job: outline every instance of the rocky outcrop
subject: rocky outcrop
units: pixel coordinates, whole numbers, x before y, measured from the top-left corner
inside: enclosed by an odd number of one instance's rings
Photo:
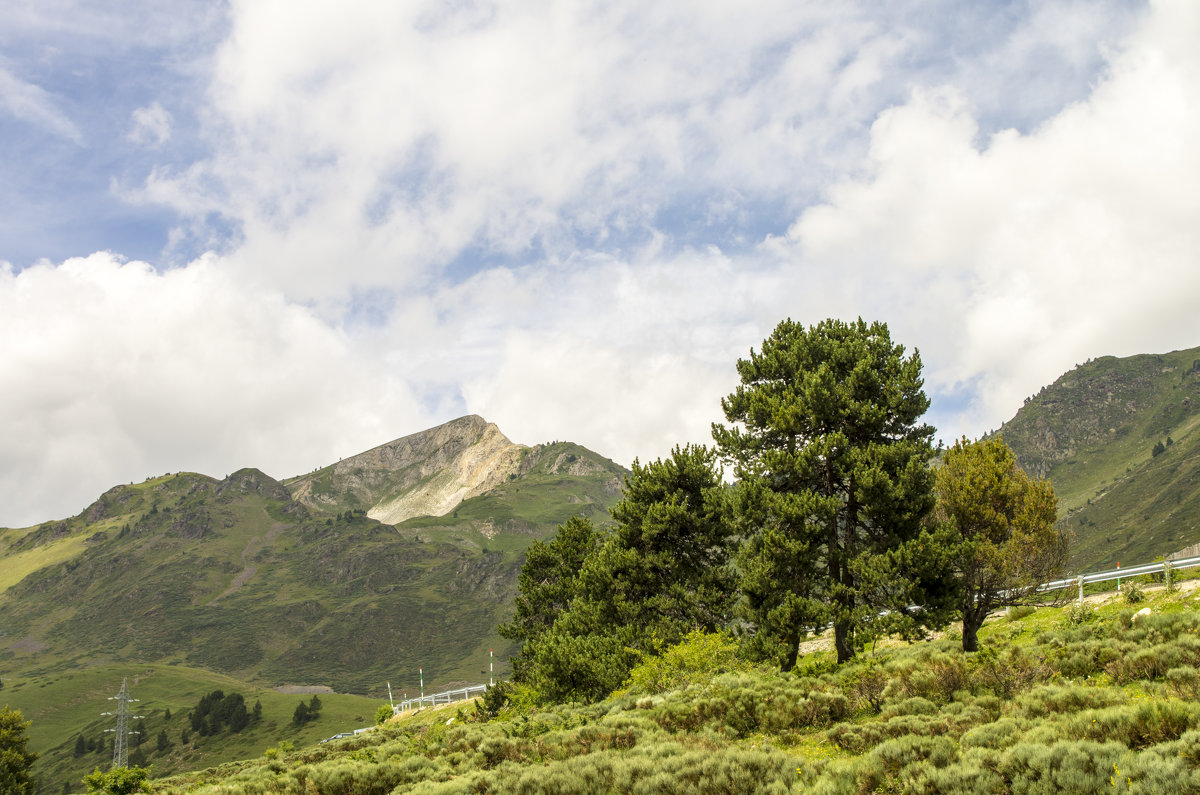
[[[518,472],[527,448],[509,441],[495,425],[471,414],[432,429],[401,438],[341,461],[332,466],[297,479],[289,484],[293,500],[320,509],[363,508],[372,519],[394,525],[414,516],[440,516],[450,512],[464,500],[488,491]]]

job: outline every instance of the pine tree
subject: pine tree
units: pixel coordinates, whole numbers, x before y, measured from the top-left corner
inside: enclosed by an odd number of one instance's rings
[[[997,607],[1021,603],[1036,593],[1037,586],[1060,575],[1067,558],[1067,536],[1055,529],[1058,501],[1051,486],[1046,480],[1032,480],[1018,467],[1015,454],[999,436],[974,442],[961,439],[945,453],[936,474],[937,516],[948,545],[952,550],[949,569],[959,588],[959,607],[963,621],[962,644],[964,651],[977,651],[977,633],[987,615]]]
[[[861,633],[876,622],[880,599],[897,602],[912,589],[902,581],[881,592],[878,572],[889,554],[918,536],[933,505],[931,470],[933,428],[918,421],[930,404],[924,393],[919,354],[906,355],[903,347],[892,343],[886,324],[852,323],[829,319],[809,328],[789,320],[780,323],[758,351],[736,363],[742,384],[721,403],[730,427],[714,424],[712,432],[722,454],[734,464],[739,484],[737,514],[748,543],[741,561],[748,618],[756,630],[749,648],[789,669],[796,663],[800,639],[832,622],[838,662],[852,658]]]
[[[559,526],[553,538],[546,542],[534,540],[527,549],[524,563],[518,576],[515,614],[511,620],[497,628],[498,635],[522,643],[522,651],[511,659],[514,679],[526,682],[530,673],[526,650],[551,628],[558,615],[565,611],[579,590],[579,573],[586,559],[596,549],[599,534],[587,518],[576,516]]]
[[[669,458],[641,466],[636,460],[625,484],[623,499],[611,512],[618,525],[584,560],[568,608],[557,616],[550,630],[528,644],[522,654],[528,657],[531,677],[543,695],[555,700],[601,697],[622,683],[641,655],[655,653],[695,630],[716,631],[728,621],[734,582],[726,565],[730,550],[730,527],[716,454],[702,446],[676,447]]]
[[[26,731],[32,722],[24,720],[22,713],[18,710],[11,710],[7,705],[0,709],[0,793],[19,795],[36,792],[37,784],[30,770],[39,755],[26,750],[28,739]]]

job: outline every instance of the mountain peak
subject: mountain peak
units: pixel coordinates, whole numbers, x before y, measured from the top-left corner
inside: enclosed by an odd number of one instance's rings
[[[333,465],[293,480],[288,484],[294,500],[321,510],[365,509],[370,517],[388,524],[395,524],[415,516],[443,516],[464,500],[486,492],[518,472],[527,447],[512,443],[495,425],[476,415],[467,415],[427,430],[405,436],[340,461]]]

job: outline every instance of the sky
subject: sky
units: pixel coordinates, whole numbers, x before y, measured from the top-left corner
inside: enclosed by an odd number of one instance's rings
[[[895,342],[920,352],[938,438],[978,437],[1011,418],[1027,396],[1087,359],[1196,347],[1200,334],[1200,5],[1192,0],[1041,0],[1037,2],[757,0],[733,2],[418,2],[5,0],[0,48],[0,526],[22,526],[76,514],[112,485],[181,470],[220,476],[249,465],[282,479],[471,412],[486,417],[519,444],[571,439],[626,465],[667,455],[674,444],[706,441],[737,378],[735,366],[785,318],[812,325],[826,318],[884,320]]]

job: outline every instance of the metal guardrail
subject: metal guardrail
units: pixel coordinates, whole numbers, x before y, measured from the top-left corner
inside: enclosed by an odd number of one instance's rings
[[[406,711],[439,704],[448,704],[458,700],[466,700],[475,695],[481,694],[487,690],[488,685],[480,684],[404,700],[393,706],[393,714],[398,715]]]
[[[1174,570],[1189,568],[1200,566],[1200,555],[1176,560],[1163,561],[1100,572],[1081,574],[1069,578],[1052,581],[1044,584],[1037,589],[1042,592],[1062,589],[1070,587],[1078,587],[1082,597],[1083,585],[1099,582],[1115,580],[1149,574],[1164,573],[1167,563]]]

